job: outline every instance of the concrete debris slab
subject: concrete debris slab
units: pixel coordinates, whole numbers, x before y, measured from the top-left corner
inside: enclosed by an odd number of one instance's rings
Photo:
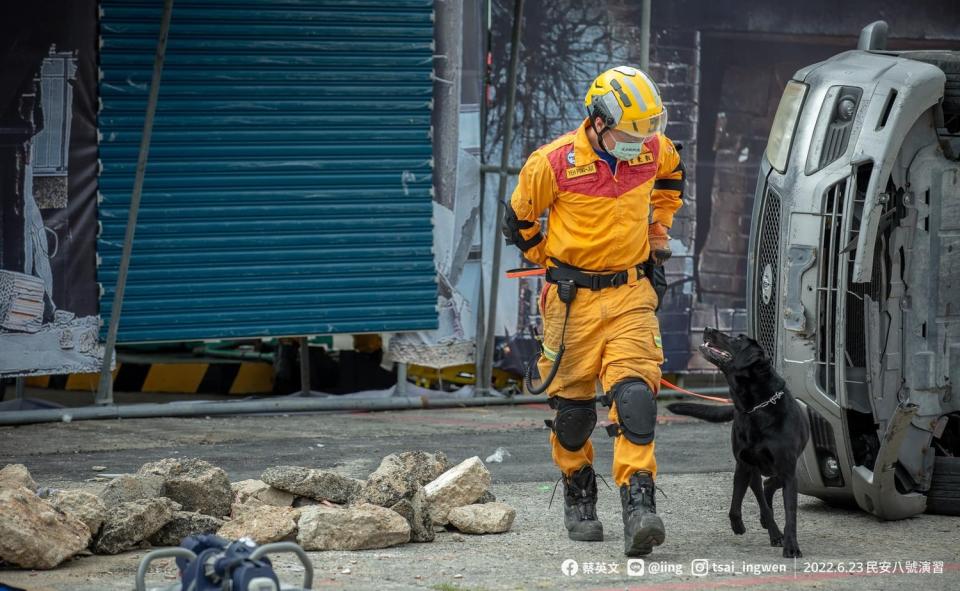
[[[230,513],[234,495],[229,479],[225,471],[203,460],[193,458],[189,459],[168,458],[157,462],[146,464],[138,471],[138,475],[155,475],[163,478],[163,495],[183,505],[184,510],[199,512],[216,517],[223,517]]]
[[[435,538],[435,533],[424,490],[421,486],[410,499],[402,499],[389,508],[406,518],[411,530],[410,542],[432,542]]]
[[[453,467],[425,486],[425,492],[434,524],[445,525],[448,521],[448,514],[451,508],[472,504],[487,490],[491,482],[490,474],[479,457],[474,456]]]
[[[105,518],[107,509],[101,499],[92,493],[76,490],[60,490],[51,493],[48,500],[56,508],[64,513],[81,521],[87,526],[92,536],[97,535]]]
[[[32,491],[36,491],[39,485],[34,481],[27,468],[22,464],[7,464],[0,471],[0,489],[16,488],[22,487]]]
[[[290,538],[297,530],[297,520],[300,510],[289,507],[280,507],[265,505],[247,508],[234,519],[224,524],[216,534],[230,540],[234,540],[244,537],[250,538],[258,544],[263,544],[280,541]]]
[[[94,552],[100,554],[116,554],[134,548],[141,542],[151,537],[172,520],[175,512],[181,509],[180,505],[167,498],[161,497],[122,503],[108,510],[102,530],[93,547]]]
[[[390,547],[410,541],[411,529],[406,519],[394,511],[371,504],[361,504],[347,507],[334,507],[322,505],[313,506],[302,509],[299,525],[298,543],[307,551],[328,550],[355,550]]]
[[[355,502],[364,502],[386,507],[390,507],[401,500],[410,498],[422,486],[415,475],[409,471],[404,462],[394,453],[383,458],[377,469],[370,474],[356,497]]]
[[[163,488],[164,482],[161,477],[154,475],[142,475],[122,474],[109,482],[99,495],[100,499],[108,509],[127,502],[156,498],[163,496]]]
[[[87,526],[79,520],[59,511],[51,504],[35,495],[33,491],[22,487],[0,489],[0,560],[28,569],[51,569],[83,550],[89,545],[91,535]]]
[[[261,480],[273,487],[297,496],[307,497],[317,500],[326,500],[336,503],[346,503],[352,498],[356,496],[362,485],[362,481],[344,476],[330,471],[291,466],[279,466],[265,470],[261,476]]]
[[[234,500],[231,515],[236,515],[242,507],[266,505],[282,507],[291,507],[295,499],[293,494],[273,487],[258,479],[248,479],[230,484],[234,494]]]
[[[483,534],[502,533],[510,530],[516,514],[514,509],[508,505],[498,502],[475,504],[453,508],[449,513],[449,523],[462,532],[470,534]]]

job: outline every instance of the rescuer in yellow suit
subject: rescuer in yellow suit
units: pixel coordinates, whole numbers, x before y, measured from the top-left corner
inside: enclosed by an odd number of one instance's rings
[[[604,531],[596,513],[597,487],[590,436],[597,422],[595,381],[599,379],[605,394],[599,400],[609,408],[609,434],[614,437],[613,477],[620,490],[623,509],[625,552],[628,556],[645,555],[666,538],[663,523],[656,511],[654,495],[657,466],[654,453],[654,431],[663,354],[657,318],[658,296],[648,276],[670,256],[668,230],[682,202],[684,171],[677,148],[664,134],[667,114],[656,84],[645,72],[625,65],[604,72],[591,84],[584,101],[587,118],[577,129],[534,151],[526,161],[500,227],[508,243],[518,246],[527,260],[547,268],[547,281],[539,299],[544,328],[543,351],[537,367],[544,377],[558,364],[546,392],[556,417],[549,422],[553,458],[563,475],[566,527],[571,540],[602,541]],[[549,208],[546,234],[541,230],[540,215]]]

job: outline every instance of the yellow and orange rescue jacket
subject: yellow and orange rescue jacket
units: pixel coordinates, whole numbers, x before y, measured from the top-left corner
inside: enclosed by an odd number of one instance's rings
[[[551,259],[589,271],[613,272],[628,269],[649,259],[648,224],[654,221],[672,227],[674,213],[682,206],[684,171],[679,154],[671,140],[661,134],[646,140],[641,155],[627,162],[618,160],[615,173],[593,150],[586,132],[589,121],[585,120],[581,126],[533,152],[522,167],[510,204],[516,217],[525,226],[520,230],[521,246],[525,259],[542,266],[553,266]],[[546,237],[541,231],[540,215],[550,207]]]

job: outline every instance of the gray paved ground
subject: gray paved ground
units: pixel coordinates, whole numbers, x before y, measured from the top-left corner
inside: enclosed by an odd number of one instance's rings
[[[779,548],[769,548],[752,498],[743,504],[747,535],[733,536],[726,517],[732,481],[728,425],[711,425],[663,412],[656,442],[663,492],[657,502],[668,528],[667,543],[646,559],[643,576],[628,576],[624,558],[618,496],[601,485],[600,516],[607,529],[603,543],[575,543],[566,539],[560,520],[562,498],[546,509],[557,474],[550,460],[542,419],[551,415],[543,404],[522,407],[219,418],[96,421],[0,428],[0,463],[24,462],[42,485],[59,487],[94,487],[92,465],[106,465],[109,473],[135,471],[142,463],[172,456],[200,457],[225,468],[233,480],[256,477],[270,465],[291,464],[330,468],[364,478],[386,453],[411,449],[442,450],[455,462],[477,454],[483,458],[503,446],[511,453],[501,464],[490,463],[496,496],[518,508],[512,532],[495,536],[463,536],[450,532],[439,534],[436,542],[373,551],[310,553],[318,574],[317,589],[610,589],[709,589],[735,586],[762,589],[897,589],[910,584],[930,589],[960,589],[960,518],[927,515],[887,524],[859,512],[829,507],[816,499],[801,496],[799,538],[805,557],[797,562],[781,560]],[[0,571],[0,581],[33,589],[129,589],[141,551],[113,557],[84,557],[48,572]],[[886,567],[908,571],[910,561],[943,561],[943,574],[873,573]],[[594,437],[598,469],[606,476],[611,462],[611,444],[599,428]],[[706,559],[710,573],[703,577],[691,575],[691,560]],[[578,573],[567,577],[560,568],[566,559],[578,562]],[[296,581],[299,573],[281,559],[284,580]],[[173,571],[159,569],[154,582],[169,584]],[[864,571],[856,574],[831,572],[839,569]],[[782,505],[774,509],[782,526]]]

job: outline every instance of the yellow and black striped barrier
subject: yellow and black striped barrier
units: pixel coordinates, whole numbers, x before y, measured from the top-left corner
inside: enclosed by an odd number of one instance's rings
[[[113,371],[115,392],[185,393],[245,395],[249,394],[272,393],[274,376],[272,363],[243,361],[239,362],[219,362],[137,363],[123,362]],[[30,387],[77,391],[96,391],[99,383],[99,374],[93,373],[30,377],[26,379],[26,385]]]
[[[161,362],[122,361],[113,373],[113,389],[117,392],[178,393],[246,395],[272,393],[275,379],[273,364],[261,361],[219,361],[214,362],[196,361]],[[474,366],[470,364],[438,369],[410,364],[408,368],[408,379],[419,386],[436,389],[454,388],[475,383]],[[73,391],[92,392],[98,390],[99,373],[81,373],[77,374],[41,376],[25,378],[28,387]],[[520,377],[494,367],[493,387],[503,390],[513,383],[519,384]]]

